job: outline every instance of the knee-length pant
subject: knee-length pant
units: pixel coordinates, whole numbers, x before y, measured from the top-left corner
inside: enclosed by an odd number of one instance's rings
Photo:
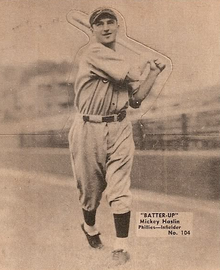
[[[77,187],[79,191],[79,199],[82,206],[85,210],[90,211],[95,210],[99,206],[103,191],[105,190],[107,200],[113,211],[111,212],[121,214],[130,211],[132,198],[130,190],[130,174],[133,161],[134,149],[134,145],[131,122],[125,118],[122,122],[100,123],[84,122],[81,115],[77,115],[71,128],[69,134],[69,146],[70,150],[72,167],[74,176],[77,182]]]

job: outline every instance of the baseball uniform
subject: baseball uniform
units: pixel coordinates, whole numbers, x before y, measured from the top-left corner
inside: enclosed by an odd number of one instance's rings
[[[75,104],[78,110],[69,133],[69,143],[73,170],[79,192],[79,198],[83,209],[90,211],[97,209],[101,199],[103,191],[106,189],[106,198],[114,213],[121,214],[130,211],[131,202],[130,181],[130,173],[132,165],[134,150],[134,144],[132,130],[132,126],[125,116],[125,111],[129,105],[129,100],[136,91],[139,85],[135,84],[135,88],[130,84],[126,82],[125,78],[129,71],[129,65],[122,56],[115,51],[99,43],[92,43],[87,49],[80,58],[78,72],[75,81]],[[114,121],[109,121],[109,119],[114,119]]]

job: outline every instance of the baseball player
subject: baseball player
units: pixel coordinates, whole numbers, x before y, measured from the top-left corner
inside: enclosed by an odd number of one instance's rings
[[[157,77],[166,66],[158,59],[150,60],[146,59],[145,63],[137,70],[131,68],[122,55],[118,54],[116,50],[116,39],[119,27],[116,13],[112,9],[106,8],[100,8],[91,13],[90,20],[91,30],[95,40],[80,57],[78,72],[75,81],[75,102],[78,112],[75,117],[74,122],[69,133],[69,145],[74,176],[77,182],[77,186],[79,191],[79,199],[82,209],[84,220],[81,227],[91,247],[98,249],[103,247],[99,232],[96,226],[96,212],[99,205],[104,190],[113,215],[116,234],[112,255],[112,261],[114,265],[118,265],[126,263],[130,258],[127,241],[129,232],[129,227],[132,196],[130,190],[130,175],[134,152],[134,144],[132,132],[132,126],[126,117],[126,110],[129,105],[134,108],[138,108],[151,89]],[[140,80],[142,74],[147,67],[150,64],[150,71],[147,77]]]

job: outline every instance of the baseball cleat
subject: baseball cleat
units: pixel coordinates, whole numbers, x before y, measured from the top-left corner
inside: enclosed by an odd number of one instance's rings
[[[101,249],[103,246],[102,241],[101,243],[100,236],[99,238],[100,233],[95,234],[97,235],[92,236],[90,235],[85,231],[84,224],[81,224],[81,227],[87,239],[89,244],[92,248]]]
[[[130,258],[130,256],[128,252],[122,249],[117,249],[119,250],[114,250],[112,253],[112,268],[114,265],[114,267],[125,264]]]

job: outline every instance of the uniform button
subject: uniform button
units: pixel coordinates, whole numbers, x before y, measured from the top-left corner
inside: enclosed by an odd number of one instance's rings
[[[112,105],[115,105],[115,103],[112,103]]]

